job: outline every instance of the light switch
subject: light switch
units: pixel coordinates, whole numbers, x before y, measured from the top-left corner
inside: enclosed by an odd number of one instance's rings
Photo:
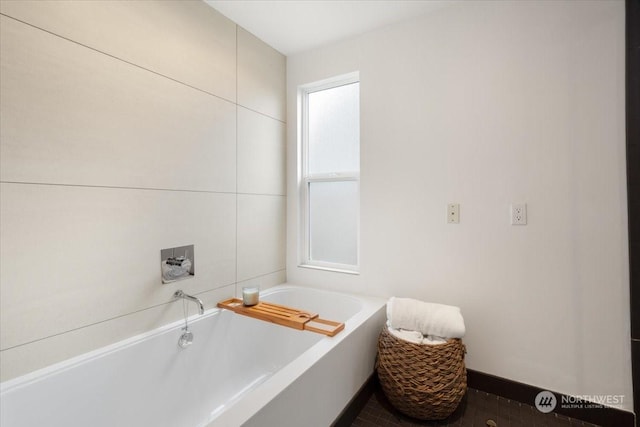
[[[459,223],[459,204],[455,203],[451,203],[453,204],[448,204],[447,215],[447,222],[451,224],[455,224]]]

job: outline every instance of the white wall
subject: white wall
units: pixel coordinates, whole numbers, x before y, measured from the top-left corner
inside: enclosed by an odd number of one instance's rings
[[[468,368],[569,394],[625,394],[624,409],[632,410],[630,354],[625,160],[624,85],[624,5],[623,1],[475,2],[456,4],[427,15],[323,48],[287,58],[288,136],[288,226],[287,273],[289,282],[383,296],[403,296],[461,306],[467,327]],[[358,276],[299,268],[297,193],[296,89],[299,85],[358,70],[361,78],[361,272]],[[528,203],[528,226],[510,226],[509,204]],[[460,225],[446,224],[446,205],[460,202]]]
[[[0,368],[2,381],[181,318],[182,304],[171,303],[176,288],[201,297],[209,309],[248,282],[265,288],[285,280],[286,171],[285,166],[285,57],[200,1],[119,2],[115,1],[1,1],[0,12],[1,49],[0,242],[2,265],[0,272]],[[195,244],[195,278],[162,286],[160,282],[160,249]]]

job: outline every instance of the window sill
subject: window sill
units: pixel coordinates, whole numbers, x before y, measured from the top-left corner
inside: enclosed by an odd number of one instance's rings
[[[346,274],[354,275],[358,275],[360,274],[358,270],[349,270],[329,267],[313,265],[309,264],[299,264],[298,267],[319,270],[327,271]]]

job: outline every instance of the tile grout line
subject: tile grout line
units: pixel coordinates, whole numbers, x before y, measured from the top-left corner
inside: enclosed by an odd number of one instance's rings
[[[257,110],[241,105],[237,103],[237,89],[236,92],[236,100],[235,102],[213,93],[177,79],[137,64],[109,53],[82,43],[64,36],[14,17],[1,12],[0,15],[7,18],[44,32],[53,36],[77,45],[106,56],[134,67],[151,73],[192,89],[214,97],[226,102],[232,103],[236,106],[240,106],[253,112],[282,123],[286,123],[286,121]],[[236,78],[237,76],[237,23],[236,25]],[[237,78],[236,80],[236,87],[237,85]]]
[[[286,120],[276,118],[260,111],[254,109],[238,103],[235,103],[236,106],[247,110],[263,116],[266,118],[268,118],[281,123],[282,124],[286,125],[287,124]]]
[[[285,194],[261,193],[249,193],[226,191],[202,190],[178,189],[163,188],[141,187],[117,186],[86,184],[53,183],[20,181],[0,180],[0,184],[28,185],[47,186],[68,187],[91,188],[107,189],[126,190],[155,191],[177,192],[192,193],[219,194],[226,194],[233,195],[237,194],[259,196],[286,197],[288,196]]]
[[[170,304],[174,302],[173,300],[142,308],[137,310],[102,320],[54,334],[16,345],[0,350],[2,352],[28,345],[38,342],[83,329],[128,316]],[[205,293],[212,292],[223,288],[232,286],[236,287],[237,282],[231,282],[215,288],[195,293],[194,295],[201,295]],[[242,281],[250,280],[284,271],[286,269],[281,269],[246,279]]]
[[[161,73],[134,63],[114,55],[82,43],[51,31],[6,14],[0,12],[0,15],[38,30],[80,46],[122,62],[137,68],[154,74],[190,88],[217,98],[224,101],[233,103],[233,102],[221,96],[212,93],[176,79]]]
[[[238,216],[239,206],[238,183],[238,167],[239,163],[238,154],[238,140],[239,142],[238,133],[238,115],[239,111],[238,106],[238,26],[236,23],[235,28],[235,102],[235,128],[236,126],[235,138],[236,142],[235,147],[236,157],[235,178],[236,193],[235,208],[235,284],[234,295],[239,295],[238,282],[238,278],[239,274],[238,269],[238,249],[239,237],[238,239],[239,231],[238,222],[239,214]]]
[[[160,188],[146,187],[123,186],[111,185],[83,184],[58,183],[52,182],[51,183],[43,182],[16,181],[7,180],[0,180],[0,183],[5,184],[28,185],[50,186],[65,187],[95,188],[106,189],[136,190],[151,191],[183,192],[194,193],[221,194],[235,194],[234,192],[228,191],[199,190],[183,189]]]
[[[286,271],[286,267],[277,270],[262,274],[261,274],[247,278],[237,281],[236,284],[239,283],[248,281],[267,276],[271,275],[284,271]]]
[[[41,341],[90,327],[122,318],[131,315],[167,305],[176,301],[172,300],[169,301],[153,305],[119,315],[74,328],[68,330],[44,337],[3,349],[0,351],[5,351],[32,344]],[[234,285],[234,283],[229,283],[213,289],[206,290],[193,294],[195,295],[199,295],[210,292]]]

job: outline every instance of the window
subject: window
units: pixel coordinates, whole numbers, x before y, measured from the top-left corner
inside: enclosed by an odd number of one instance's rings
[[[359,171],[360,167],[359,88],[358,75],[351,75],[301,87],[300,92],[300,126],[301,154],[300,160],[301,184],[301,265],[357,273],[359,261]]]

